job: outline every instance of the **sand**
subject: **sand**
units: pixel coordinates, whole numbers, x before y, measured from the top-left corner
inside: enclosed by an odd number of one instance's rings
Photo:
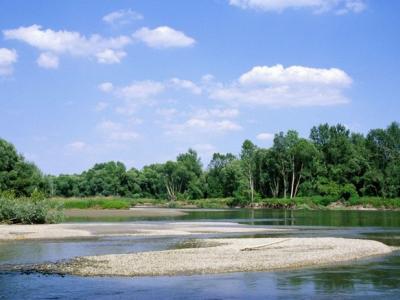
[[[352,260],[390,253],[391,248],[377,241],[339,238],[244,238],[240,239],[207,239],[198,241],[200,248],[182,249],[125,254],[80,257],[67,262],[40,265],[35,268],[39,271],[86,276],[150,276],[173,275],[212,274],[220,273],[266,271],[335,264]]]
[[[207,234],[230,233],[256,233],[283,232],[288,231],[288,229],[276,229],[243,225],[235,223],[219,222],[167,222],[139,223],[136,222],[132,223],[84,223],[32,225],[0,225],[0,241],[40,239],[56,239],[119,236],[183,236]]]
[[[68,217],[86,217],[90,218],[103,217],[170,217],[186,215],[186,213],[178,209],[149,208],[141,207],[140,208],[120,209],[66,209],[64,214]]]

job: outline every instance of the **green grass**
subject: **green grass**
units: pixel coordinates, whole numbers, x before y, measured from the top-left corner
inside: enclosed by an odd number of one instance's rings
[[[93,197],[89,198],[51,198],[52,203],[61,203],[67,209],[130,209],[128,208],[142,205],[169,208],[212,208],[212,209],[233,207],[240,204],[233,200],[233,198],[216,198],[189,200],[179,200],[171,202],[165,199],[137,198],[101,197]],[[376,197],[368,197],[352,198],[347,201],[340,200],[338,197],[326,196],[311,196],[309,197],[297,197],[293,199],[273,198],[259,199],[254,202],[254,207],[277,209],[327,209],[330,204],[336,203],[335,209],[350,208],[355,206],[370,207],[381,209],[400,209],[400,198],[391,199],[387,199]]]
[[[56,202],[62,203],[65,209],[91,209],[89,208],[96,209],[127,209],[131,207],[131,199],[115,198],[52,198],[51,201]]]
[[[287,199],[281,198],[274,198],[262,199],[259,204],[263,207],[281,209],[303,208],[308,209],[317,209],[326,208],[330,204],[337,201],[338,199],[337,197],[325,196],[314,196],[310,197],[297,197],[292,199],[286,198]]]
[[[389,198],[385,199],[378,197],[360,197],[362,198],[357,198],[349,199],[346,203],[347,206],[357,206],[370,207],[388,209],[399,209],[400,207],[400,198]]]
[[[313,196],[311,197],[299,197],[292,199],[283,199],[279,198],[269,199],[262,199],[260,203],[262,207],[272,208],[305,209],[326,209],[330,204],[337,203],[336,208],[340,208],[363,207],[369,208],[369,207],[381,209],[400,209],[400,198],[389,199],[377,197],[354,197],[346,201],[342,200],[337,197],[327,196]]]

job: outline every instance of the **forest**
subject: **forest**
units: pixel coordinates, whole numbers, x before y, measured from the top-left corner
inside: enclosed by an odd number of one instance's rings
[[[192,149],[177,156],[176,160],[144,166],[141,170],[133,168],[129,169],[122,163],[113,161],[95,164],[92,168],[79,174],[63,174],[56,176],[43,174],[34,163],[26,161],[10,142],[0,139],[0,191],[12,192],[18,197],[30,196],[34,191],[40,191],[51,197],[72,197],[115,196],[133,198],[145,198],[166,199],[170,201],[185,199],[221,198],[232,197],[238,203],[251,205],[255,201],[266,198],[285,198],[289,199],[308,196],[330,196],[345,200],[355,197],[371,196],[385,198],[400,197],[400,124],[394,121],[385,129],[372,129],[365,135],[352,132],[343,125],[334,125],[322,124],[312,128],[308,138],[303,138],[294,130],[275,134],[272,146],[268,148],[259,147],[249,140],[245,140],[238,155],[230,153],[214,153],[208,166],[203,166],[198,154]]]

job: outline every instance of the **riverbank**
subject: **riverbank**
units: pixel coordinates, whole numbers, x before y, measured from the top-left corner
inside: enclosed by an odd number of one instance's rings
[[[52,264],[45,264],[34,266],[35,271],[86,276],[160,276],[229,273],[236,272],[249,272],[268,271],[335,264],[368,257],[387,254],[391,252],[391,248],[378,241],[337,238],[243,238],[241,239],[214,239],[198,240],[196,248],[146,252],[127,254],[116,254],[80,257],[69,261]]]
[[[185,212],[178,209],[172,209],[152,207],[135,207],[128,209],[65,209],[64,213],[66,217],[86,217],[90,218],[105,217],[173,217],[186,215]]]
[[[252,205],[248,202],[238,202],[231,198],[215,198],[205,199],[169,201],[164,199],[154,199],[142,198],[136,199],[112,197],[76,198],[51,198],[52,203],[62,204],[65,209],[90,209],[97,210],[101,209],[110,210],[126,210],[133,207],[178,208],[179,209],[216,209],[239,208],[237,207],[248,208],[289,209],[303,209],[316,210],[320,209],[345,210],[400,210],[400,198],[387,199],[376,197],[360,197],[352,198],[346,201],[333,196],[313,196],[311,197],[298,197],[291,199],[277,198],[257,199]]]
[[[281,232],[290,231],[287,229],[282,229],[251,226],[227,222],[172,222],[150,223],[138,223],[86,223],[64,224],[23,225],[0,225],[0,241],[24,240],[41,239],[56,239],[79,238],[90,238],[114,236],[183,236],[207,234],[234,233],[258,233]]]

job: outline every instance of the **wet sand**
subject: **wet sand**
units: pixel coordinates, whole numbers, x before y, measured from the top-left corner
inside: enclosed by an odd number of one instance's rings
[[[186,215],[186,213],[178,209],[148,208],[132,208],[130,209],[70,209],[66,209],[64,214],[68,217],[129,217],[170,217]]]
[[[258,227],[225,222],[165,222],[143,223],[133,222],[135,223],[75,223],[55,224],[33,225],[0,225],[0,241],[15,240],[44,239],[88,238],[93,237],[118,236],[182,236],[204,234],[233,233],[258,233],[281,232],[289,231],[286,229],[275,229],[258,226]]]
[[[83,257],[60,263],[39,265],[34,268],[36,271],[85,276],[154,276],[177,275],[208,274],[239,272],[267,271],[334,264],[379,255],[391,253],[391,248],[377,241],[339,238],[243,238],[241,239],[213,239],[199,240],[200,248],[167,250],[127,254],[115,254]]]

